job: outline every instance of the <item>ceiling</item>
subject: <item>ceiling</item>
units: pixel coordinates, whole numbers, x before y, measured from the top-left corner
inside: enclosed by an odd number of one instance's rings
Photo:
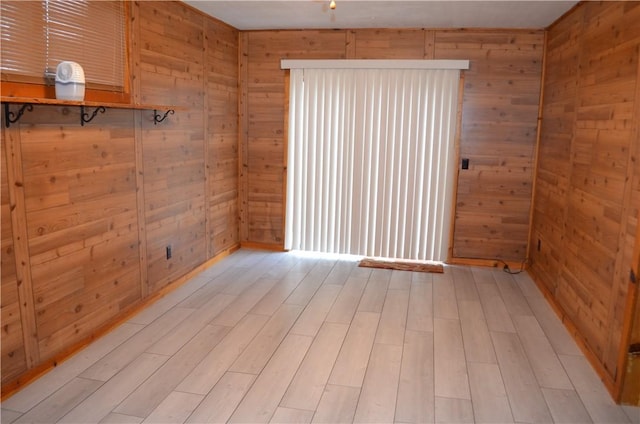
[[[337,6],[335,10],[329,9],[329,0],[294,0],[282,1],[260,0],[233,0],[229,1],[213,0],[183,0],[188,4],[240,30],[275,29],[352,28],[518,28],[537,29],[546,27],[575,5],[578,1],[564,0],[551,1],[543,0],[492,0],[450,1],[422,0],[405,1],[401,0],[336,0]]]

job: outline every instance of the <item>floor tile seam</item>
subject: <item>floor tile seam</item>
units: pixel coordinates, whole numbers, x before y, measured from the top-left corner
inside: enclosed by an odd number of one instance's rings
[[[311,304],[322,287],[327,286],[333,286],[342,287],[333,300],[329,306],[325,315],[322,321],[323,325],[326,321],[325,320],[328,314],[332,308],[342,292],[344,285],[330,284],[326,284],[322,283],[319,287],[314,294],[309,300],[302,310],[300,314],[296,320],[293,324],[291,328],[293,329],[298,322],[302,316],[307,310]],[[305,334],[299,334],[301,335],[309,335]],[[291,333],[293,334],[297,334],[299,333]],[[302,305],[297,305],[300,306]]]
[[[301,367],[309,352],[315,340],[315,337],[309,345],[306,352],[292,376],[292,377],[287,386],[283,391],[282,395],[278,401],[275,408],[274,412],[270,418],[269,416],[270,421],[273,417],[273,416],[279,407],[298,410],[303,411],[310,411],[302,408],[298,408],[287,406],[281,405],[286,396],[289,389]],[[317,409],[318,405],[317,404],[314,410],[314,414]],[[256,376],[256,381],[258,378]],[[320,400],[318,400],[319,405]]]
[[[228,305],[211,319],[208,324],[210,324],[221,315],[228,310],[232,310],[231,309],[236,301],[240,300],[241,296],[245,294],[253,288],[255,288],[260,279],[260,278],[250,286],[237,295],[230,295],[235,297],[235,299],[231,301]],[[278,282],[272,285],[266,293],[265,293],[245,312],[235,324],[231,326],[233,328],[248,315],[253,315],[272,316],[272,315],[252,313],[251,311],[263,300],[278,283]],[[228,326],[227,324],[222,326]]]
[[[22,412],[4,408],[5,409],[25,415],[26,414],[48,399],[76,378],[78,378],[95,381],[103,383],[100,387],[109,380],[113,376],[106,380],[93,379],[81,376],[81,374],[126,342],[136,335],[146,327],[144,324],[143,327],[105,353],[83,369],[74,374],[71,378],[66,379],[54,390],[26,411]],[[65,360],[63,364],[68,364],[75,360],[78,360],[78,356],[86,349],[90,347],[90,345],[76,352],[73,356]],[[32,382],[37,384],[38,379]],[[142,324],[134,324],[138,326]],[[125,367],[130,363],[130,362],[125,365]],[[56,366],[62,365],[61,363]]]
[[[147,377],[143,379],[129,391],[127,395],[110,410],[105,416],[100,417],[100,421],[111,413],[115,413],[116,409],[130,397],[140,387],[154,375],[169,361],[170,357],[166,355],[150,354],[146,352],[143,352],[137,356],[130,362],[101,385],[100,388],[104,387],[122,373],[130,365],[141,356],[145,354],[161,356],[167,358],[158,365]],[[83,400],[61,417],[59,421],[65,419],[63,418],[70,414],[86,400],[98,392],[99,388],[98,388]],[[126,415],[135,416],[139,418],[147,418],[129,414]]]
[[[246,397],[249,392],[256,382],[260,374],[254,374],[246,372],[230,371],[227,369],[217,382],[209,391],[203,398],[196,408],[190,413],[185,422],[188,422],[190,417],[193,415],[198,408],[205,400],[215,388],[226,374],[230,373],[247,375],[254,377],[252,382],[246,389],[242,396],[238,401],[233,410],[229,415],[227,421],[233,416],[239,407]]]
[[[146,349],[143,353],[154,354],[154,355],[165,356],[172,358],[180,353],[182,350],[208,327],[215,327],[228,328],[230,329],[225,334],[215,345],[211,347],[211,351],[226,337],[233,327],[229,326],[224,326],[215,324],[211,324],[211,321],[204,324],[204,325],[181,345],[174,353],[170,354],[160,353],[147,350],[151,349],[154,345],[165,337],[169,332],[159,339]],[[171,329],[175,328],[175,326]]]
[[[504,301],[504,299],[501,293],[498,288],[498,295],[494,295],[490,296],[491,299],[498,298],[504,306],[507,314],[509,318],[509,321],[514,329],[514,331],[492,330],[489,325],[489,321],[487,318],[486,311],[487,307],[485,303],[486,303],[486,296],[483,301],[483,297],[479,293],[479,298],[480,304],[483,314],[484,319],[487,324],[487,327],[489,331],[501,332],[510,333],[512,334],[517,333],[517,329],[515,328],[515,324],[513,323],[512,314],[508,310]],[[476,283],[476,287],[478,286]]]
[[[313,410],[305,409],[301,408],[293,407],[278,405],[278,408],[283,408],[290,409],[303,412],[310,412],[315,413],[315,412],[317,408]]]
[[[396,388],[396,400],[394,408],[394,422],[401,422],[397,421],[398,409],[398,400],[400,392],[400,380],[402,377],[402,370],[404,362],[405,354],[405,347],[406,335],[407,331],[413,331],[411,330],[407,330],[408,314],[409,307],[407,307],[407,315],[405,323],[405,328],[403,334],[403,341],[401,345],[400,367],[399,369],[398,384]],[[432,342],[432,359],[435,353],[433,352],[434,348]],[[409,296],[411,296],[411,289],[409,292]]]
[[[285,304],[297,306],[304,306],[303,310],[304,309],[317,293],[324,284],[324,280],[325,281],[328,274],[326,275],[318,285],[311,296],[309,298],[305,305],[296,304],[292,303],[286,303],[289,299],[294,293],[297,288],[301,286],[300,285],[308,275],[308,274],[303,278],[302,278],[298,284],[296,286],[289,294],[285,300],[281,304]],[[310,270],[309,273],[311,272]]]
[[[358,312],[357,310],[354,314],[354,317],[348,325],[349,326],[346,333],[339,350],[330,372],[329,373],[329,377],[325,386],[330,385],[342,386],[347,387],[357,387],[362,388],[362,384],[359,386],[349,386],[337,384],[330,383],[331,377],[335,368],[335,366],[341,353],[343,352],[345,342],[352,328],[353,320]],[[367,362],[367,369],[371,353],[373,349],[373,344],[375,344],[375,335],[379,326],[381,315],[381,313],[373,312],[364,312],[367,314],[376,314],[378,319],[376,326],[376,330],[374,333],[374,341],[371,348]],[[330,324],[335,324],[334,322]],[[364,383],[364,377],[363,380]]]
[[[582,405],[588,413],[588,411],[569,373],[564,364],[560,359],[560,354],[555,349],[543,327],[534,312],[529,303],[529,298],[523,294],[523,296],[527,302],[533,314],[533,317],[538,326],[541,330],[547,342],[551,348],[555,358],[557,360],[571,385],[572,389],[563,389],[555,387],[549,387],[545,385],[534,371],[532,360],[526,349],[516,323],[514,321],[514,326],[516,329],[516,334],[524,351],[530,367],[533,373],[546,405],[549,413],[552,417],[551,408],[546,398],[542,392],[542,388],[558,390],[573,390],[579,397]],[[568,355],[566,356],[581,357],[581,355]],[[532,316],[530,315],[520,315],[523,316]],[[591,414],[589,415],[593,421]]]
[[[282,402],[286,396],[286,394],[301,368],[303,363],[307,358],[310,352],[312,347],[316,341],[320,330],[319,331],[313,336],[309,336],[303,335],[301,336],[312,337],[312,340],[307,350],[291,380],[277,406],[288,408],[291,408],[288,406],[282,405]],[[335,366],[337,359],[346,339],[348,332],[350,328],[350,323],[347,331],[342,339],[342,342],[332,366],[328,374],[327,380],[324,385],[323,394],[328,384],[329,386],[329,380]],[[320,402],[322,395],[316,405],[316,411]],[[327,323],[330,324],[346,325],[347,324],[335,323]],[[320,329],[322,328],[327,321],[323,321]],[[306,410],[301,408],[292,408],[297,409]]]
[[[597,422],[595,418],[591,413],[580,390],[578,390],[574,381],[564,363],[561,359],[561,356],[566,356],[572,358],[582,358],[586,360],[585,356],[557,354],[558,359],[572,386],[574,391],[578,397],[582,406],[589,416],[594,423]],[[591,371],[591,365],[589,362],[588,365]],[[619,404],[615,406],[622,409]],[[598,376],[598,381],[601,382],[601,380]],[[626,412],[622,411],[625,416],[626,416]]]
[[[395,421],[395,419],[397,408],[397,403],[400,384],[400,379],[402,368],[402,359],[404,355],[404,334],[403,337],[403,343],[400,345],[387,344],[376,342],[374,342],[372,346],[368,363],[367,367],[367,371],[369,370],[369,365],[372,353],[376,345],[393,346],[400,347],[401,349],[400,361],[398,369],[398,383],[396,387],[396,393],[395,400],[393,408],[393,417]],[[366,372],[364,377],[362,386],[361,386],[357,404],[356,405],[356,412],[360,401],[364,386],[364,382],[366,381],[366,375],[368,372]],[[354,419],[355,417],[355,410],[354,412]]]
[[[169,357],[174,356],[158,353],[150,352],[146,351],[156,344],[160,340],[166,336],[175,328],[188,318],[194,313],[195,309],[193,309],[190,313],[186,314],[183,318],[175,322],[165,331],[158,337],[153,339],[144,350],[143,350],[136,356],[129,360],[111,376],[105,380],[98,380],[101,381],[108,382],[143,354],[147,353],[160,356],[165,356]],[[174,306],[158,317],[142,329],[134,334],[122,343],[94,362],[77,375],[77,377],[81,377],[83,373],[120,347],[124,348],[123,345],[134,337],[139,335],[143,331],[166,314],[175,309],[183,309],[187,310],[191,308],[178,308]]]
[[[532,317],[536,319],[536,323],[542,328],[532,309],[532,315],[526,314],[513,314],[507,310],[509,316],[512,320],[513,325],[515,329],[515,333],[511,332],[498,331],[490,330],[490,332],[501,332],[513,334],[516,334],[519,342],[525,354],[529,367],[533,373],[537,383],[540,388],[540,382],[537,375],[535,374],[532,362],[530,357],[527,353],[523,340],[515,322],[514,318],[519,316],[528,317]],[[527,306],[531,309],[527,298],[526,298],[517,284],[518,283],[514,281],[518,289],[527,303]],[[548,337],[543,331],[546,341],[551,345],[553,350],[557,358],[557,354],[553,348]],[[498,287],[501,300],[506,304],[502,291]],[[494,350],[495,352],[495,345]],[[485,318],[486,321],[486,315]]]
[[[500,365],[496,348],[493,337],[490,335],[493,331],[489,328],[485,311],[485,307],[480,297],[480,293],[478,289],[479,284],[471,271],[472,278],[475,284],[476,289],[478,292],[480,306],[485,323],[487,323],[487,329],[494,355],[495,363],[490,363],[491,365],[496,364],[502,386],[509,406],[509,411],[512,419],[515,421],[514,407],[512,399],[508,392],[505,382],[502,368]],[[474,421],[476,418],[476,409],[473,400],[473,395],[471,395],[472,401],[472,407],[474,415]],[[499,296],[503,302],[502,293],[498,288]],[[492,272],[491,274],[492,280],[496,281]],[[515,334],[511,332],[502,332],[506,334]],[[476,363],[476,361],[467,361],[467,363]],[[469,381],[469,388],[471,391],[471,381]],[[468,371],[468,365],[467,367],[467,373]],[[466,349],[465,354],[466,356]]]
[[[163,356],[167,358],[163,363],[145,379],[132,390],[111,412],[115,412],[118,407],[123,403],[144,384],[155,375],[168,363],[185,348],[184,347],[194,339],[211,324],[207,324],[197,332],[174,353],[171,355],[167,355],[149,352],[144,351],[141,355],[145,353],[159,356]],[[182,379],[176,383],[171,391],[167,396],[174,392],[190,374],[195,369],[202,363],[209,353],[225,339],[231,330],[228,330],[222,338],[216,342],[206,354],[186,372]],[[149,413],[151,414],[166,398],[166,397]],[[140,417],[145,419],[148,417]],[[200,395],[202,394],[190,393]],[[224,327],[223,325],[218,327]],[[131,415],[130,413],[125,415]]]
[[[252,312],[255,308],[264,298],[266,296],[271,292],[271,290],[280,284],[282,284],[285,276],[277,281],[274,285],[251,309],[246,313],[248,314],[252,313],[256,315],[267,315],[265,314],[257,314],[254,312]],[[308,273],[308,271],[304,277],[300,278],[295,284],[290,291],[286,298],[282,300],[282,301],[278,307],[274,312],[281,306],[284,304],[287,304],[286,301],[300,285]],[[300,306],[299,304],[294,306]],[[272,314],[266,316],[272,316]]]
[[[208,281],[201,287],[194,291],[174,305],[172,308],[177,306],[184,302],[189,298],[194,295],[200,290],[205,289],[209,284],[213,284],[209,288],[213,290],[211,293],[207,293],[209,296],[214,297],[219,294],[224,293],[224,291],[229,285],[233,283],[232,277],[236,275],[235,271],[236,267],[231,265],[218,275],[212,278]],[[218,288],[215,284],[220,281],[224,282]],[[187,285],[192,281],[190,280],[180,287],[182,287]],[[165,297],[170,295],[172,293],[167,293]],[[230,281],[224,281],[227,277]],[[228,276],[227,273],[233,274]],[[195,309],[201,309],[199,308],[192,308]]]
[[[169,358],[167,359],[166,359],[152,372],[135,387],[108,413],[120,413],[115,411],[133,394],[149,380],[165,366],[173,357],[173,355],[166,358]],[[174,391],[177,386],[181,384],[183,379],[176,383],[172,391]],[[137,415],[127,414],[124,415],[129,415],[135,417],[145,419],[148,417],[141,417]],[[157,406],[149,413],[150,415],[157,407]],[[159,405],[165,400],[163,398],[162,400]],[[158,355],[159,356],[167,356],[165,355]],[[152,355],[157,355],[155,353]],[[112,378],[116,377],[114,375]],[[104,417],[101,418],[104,419]]]
[[[77,402],[76,405],[66,412],[63,416],[68,414],[72,410],[106,384],[106,382],[99,380],[85,378],[77,376],[67,382],[44,399],[35,405],[26,412],[22,413],[18,411],[13,411],[21,414],[15,421],[19,420],[22,417],[28,415],[32,411],[45,402],[56,393],[61,390],[75,379],[79,379],[83,380],[92,381],[100,383],[94,390],[89,393],[86,393],[84,397]]]
[[[253,374],[254,375],[259,376],[271,360],[282,344],[287,337],[291,334],[291,330],[301,315],[304,309],[301,309],[296,318],[291,324],[284,335],[273,350],[260,369],[257,374]],[[244,371],[232,370],[231,369],[235,363],[249,347],[254,340],[259,336],[262,331],[268,324],[270,319],[265,322],[262,328],[258,331],[247,345],[230,366],[227,372],[237,372],[249,374],[252,374],[252,373]],[[300,305],[289,305],[294,306],[300,307]],[[283,304],[277,309],[279,310],[284,304]],[[273,315],[269,316],[272,318],[277,311]]]
[[[454,321],[458,321],[458,328],[460,333],[460,337],[462,345],[462,349],[464,357],[465,365],[465,371],[467,384],[468,398],[462,400],[469,400],[471,405],[472,415],[475,421],[476,414],[476,410],[472,395],[471,384],[468,365],[469,362],[467,358],[468,356],[465,346],[464,340],[464,336],[462,326],[462,320],[459,313],[460,309],[460,303],[462,300],[458,298],[457,293],[455,289],[455,277],[452,271],[452,283],[454,287],[454,295],[456,303],[456,307],[458,308],[458,319]],[[435,342],[434,344],[434,359],[435,357]],[[435,380],[434,382],[434,390],[435,388]],[[480,302],[479,298],[477,302]],[[494,354],[495,352],[495,346],[494,348]],[[434,397],[435,395],[435,389],[434,391]],[[454,399],[459,399],[457,398],[451,398]],[[475,282],[475,278],[473,281]],[[434,332],[435,334],[435,327]],[[435,368],[435,361],[434,366]],[[434,377],[435,379],[435,372]]]
[[[533,308],[533,303],[534,296],[525,296],[525,300],[526,299],[530,309],[532,310],[534,318],[544,333],[546,338],[549,342],[556,356],[562,355],[571,356],[583,357],[584,355],[578,346],[578,354],[570,354],[557,352],[555,348],[551,342],[548,332],[545,328],[541,323]],[[550,308],[553,314],[553,319],[561,320],[549,303],[545,296],[541,293],[542,299]],[[567,336],[571,338],[571,341],[575,343],[573,339],[562,322],[560,322],[561,327],[567,332]],[[539,289],[536,285],[536,288],[539,292]]]
[[[247,316],[251,315],[260,316],[271,317],[271,316],[255,314],[247,314],[242,317],[240,321],[229,330],[220,340],[216,345],[211,348],[211,349],[193,369],[192,371],[196,369],[215,349],[228,339],[229,335]],[[267,319],[251,338],[249,341],[246,341],[246,345],[239,354],[235,357],[233,361],[225,371],[225,372],[230,372],[247,373],[245,372],[233,371],[229,371],[229,369],[232,365],[242,354],[259,334],[262,330],[268,323],[269,319]],[[250,374],[253,375],[258,375],[256,374]],[[185,379],[189,376],[187,375]],[[183,382],[181,380],[180,384]]]
[[[203,331],[207,326],[224,327],[229,328],[225,335],[218,343],[212,347],[212,350],[222,341],[235,326],[215,324],[213,322],[226,308],[217,313],[214,317],[210,319],[201,326],[189,339],[185,340],[183,344],[173,353],[169,355],[162,353],[154,352],[147,350],[150,349],[158,343],[180,324],[190,318],[201,309],[197,309],[192,313],[187,316],[187,317],[161,337],[145,350],[144,353],[150,353],[167,356],[173,356],[177,354],[189,343]]]
[[[272,419],[278,407],[280,407],[283,400],[296,375],[300,369],[304,360],[307,356],[312,345],[316,338],[316,336],[310,336],[298,335],[301,337],[310,338],[312,339],[309,344],[305,352],[297,366],[295,372],[292,373],[292,376],[286,387],[283,391],[281,396],[275,405],[274,411],[269,418],[269,422]],[[261,376],[286,338],[291,334],[288,331],[287,333],[261,370],[256,376],[250,387],[247,390],[244,395],[242,400],[238,404],[233,412],[235,413],[239,406]],[[294,327],[292,325],[290,328]]]
[[[515,335],[518,339],[519,344],[522,349],[530,371],[533,375],[536,386],[544,402],[545,407],[548,414],[553,420],[553,415],[549,406],[545,398],[540,385],[539,379],[535,372],[530,358],[526,350],[521,337],[515,325],[516,329],[516,333],[501,332],[503,333]],[[515,419],[511,398],[505,384],[505,389],[512,411],[512,415]],[[499,368],[502,375],[502,369],[500,366],[498,358],[497,357]],[[493,337],[492,342],[493,344]],[[503,383],[504,385],[504,378]],[[495,351],[495,345],[494,348]]]
[[[351,316],[350,322],[347,324],[350,326],[355,316],[358,311],[358,307],[362,301],[363,296],[364,298],[364,293],[366,289],[368,283],[364,285],[364,286],[358,297],[357,302],[355,302],[355,307]],[[325,321],[331,312],[331,308],[327,313],[323,322],[333,323],[340,324],[346,324],[348,323],[337,321]],[[345,284],[334,301],[334,305],[342,293],[347,284]],[[381,311],[379,314],[381,315]]]

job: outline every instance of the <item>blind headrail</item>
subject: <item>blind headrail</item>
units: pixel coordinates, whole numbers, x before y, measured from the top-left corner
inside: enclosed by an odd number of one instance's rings
[[[375,60],[359,59],[325,60],[315,60],[281,59],[281,69],[455,69],[464,70],[469,69],[469,60]]]

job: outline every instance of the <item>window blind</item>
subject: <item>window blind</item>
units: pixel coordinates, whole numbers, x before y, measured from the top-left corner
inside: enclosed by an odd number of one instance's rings
[[[126,52],[126,20],[124,3],[119,1],[59,0],[29,1],[11,1],[3,0],[0,4],[1,19],[0,30],[2,79],[6,81],[44,83],[46,74],[54,74],[58,63],[64,60],[76,61],[83,67],[87,84],[96,88],[106,88],[120,91],[124,88]]]
[[[459,70],[399,69],[291,69],[285,248],[303,250],[395,258],[430,260],[447,260],[452,202],[456,168],[454,138],[455,132]]]
[[[44,76],[46,52],[45,35],[45,27],[42,22],[43,12],[41,2],[33,1],[1,1],[0,6],[0,21],[1,67],[4,79],[15,80],[15,78],[5,78],[5,74],[11,74],[15,76],[36,77],[42,79]]]

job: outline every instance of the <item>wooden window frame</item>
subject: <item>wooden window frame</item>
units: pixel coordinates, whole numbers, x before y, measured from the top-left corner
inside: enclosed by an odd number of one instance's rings
[[[132,67],[131,60],[132,25],[131,24],[132,8],[135,2],[123,1],[124,13],[124,33],[125,38],[124,45],[124,74],[122,91],[117,91],[105,85],[95,83],[87,82],[85,92],[84,101],[116,103],[130,104],[132,99],[131,92],[131,71]],[[3,97],[14,97],[44,99],[55,99],[55,85],[38,82],[34,82],[32,77],[26,76],[16,78],[16,74],[1,72],[0,91]],[[12,81],[6,81],[8,74],[12,75]],[[15,81],[15,79],[23,79],[23,81]]]

